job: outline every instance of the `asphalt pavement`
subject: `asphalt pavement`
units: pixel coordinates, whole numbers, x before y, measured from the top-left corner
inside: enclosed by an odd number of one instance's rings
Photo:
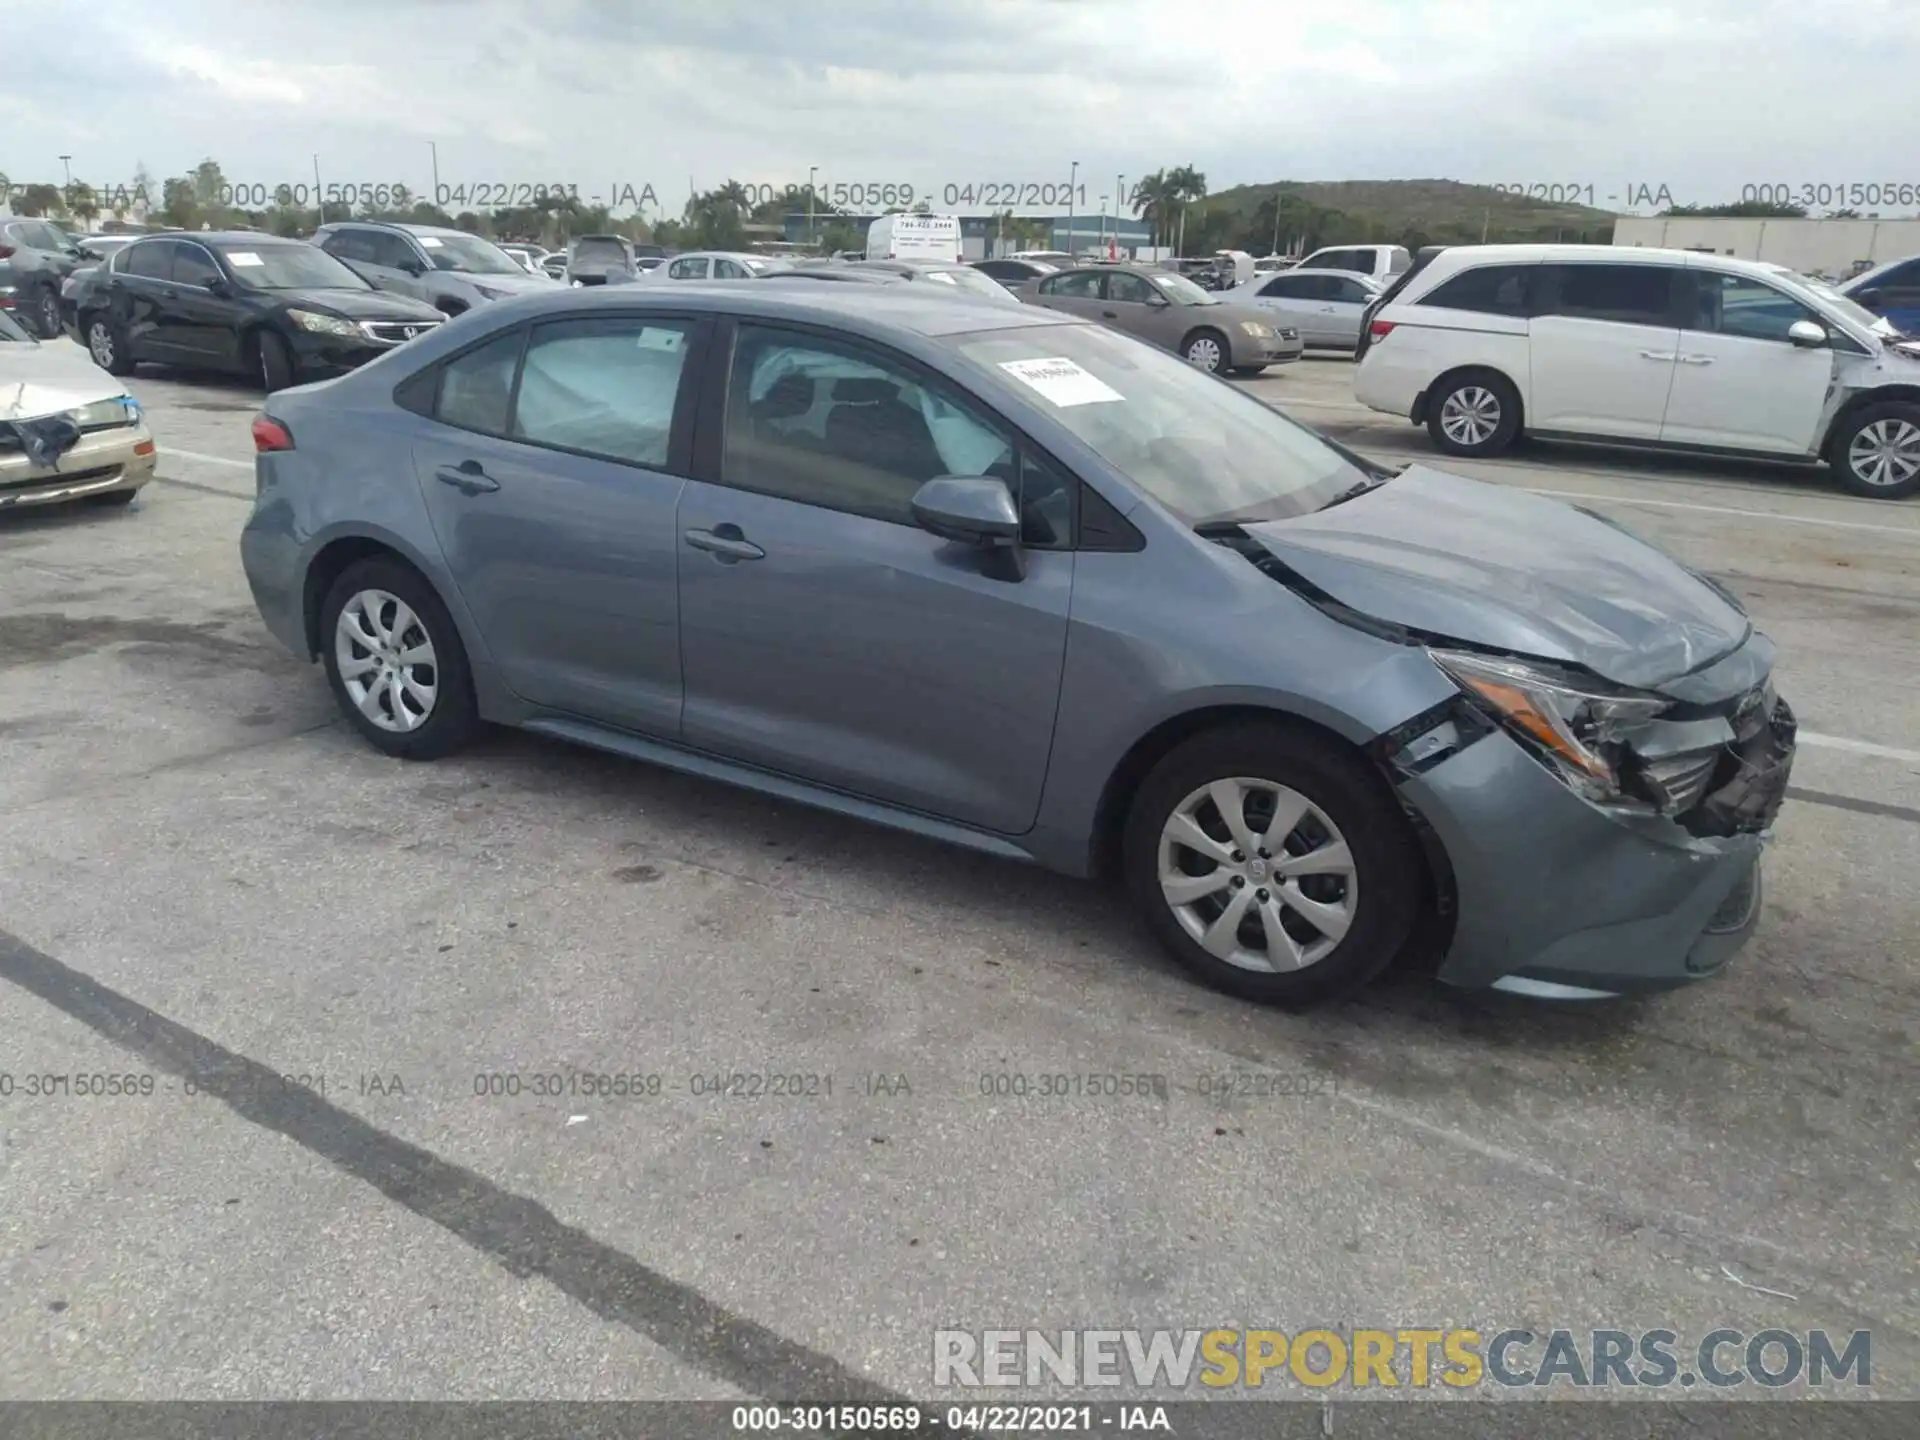
[[[1679,994],[1572,1010],[1453,992],[1394,974],[1351,1002],[1303,1018],[1249,1007],[1190,984],[1106,890],[525,735],[497,733],[461,758],[420,766],[380,758],[338,721],[321,673],[282,652],[255,616],[236,553],[253,486],[248,424],[257,394],[147,371],[133,382],[160,442],[160,478],[130,510],[0,515],[0,1073],[0,1398],[417,1399],[929,1395],[934,1330],[1251,1326],[1871,1330],[1875,1394],[1920,1399],[1920,504],[1863,502],[1793,469],[1557,448],[1453,469],[1589,504],[1727,582],[1780,644],[1779,686],[1798,709],[1805,740],[1769,864],[1762,929],[1727,973]],[[1355,406],[1346,362],[1311,360],[1248,383],[1265,400],[1381,458],[1433,461],[1424,433]],[[1039,1095],[1041,1075],[1151,1077],[1130,1094]],[[64,1094],[28,1095],[29,1075],[121,1076]]]

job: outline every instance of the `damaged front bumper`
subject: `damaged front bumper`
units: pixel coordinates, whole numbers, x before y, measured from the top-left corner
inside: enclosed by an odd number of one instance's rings
[[[1677,788],[1663,813],[1597,805],[1577,794],[1510,733],[1463,700],[1388,736],[1381,757],[1445,857],[1451,938],[1437,976],[1467,988],[1497,988],[1545,998],[1596,998],[1676,987],[1716,973],[1740,950],[1755,928],[1762,907],[1761,856],[1789,783],[1798,728],[1790,708],[1762,683],[1719,705],[1721,742],[1706,750],[1657,756],[1651,761]]]

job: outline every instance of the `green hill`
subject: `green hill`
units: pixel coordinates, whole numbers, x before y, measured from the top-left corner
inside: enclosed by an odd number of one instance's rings
[[[1238,186],[1210,194],[1188,210],[1185,249],[1190,254],[1230,247],[1264,254],[1274,243],[1276,195],[1281,249],[1293,243],[1308,250],[1322,245],[1371,242],[1400,243],[1412,248],[1435,243],[1565,241],[1610,243],[1615,215],[1603,209],[1524,196],[1487,186],[1442,179],[1378,181],[1273,182]]]

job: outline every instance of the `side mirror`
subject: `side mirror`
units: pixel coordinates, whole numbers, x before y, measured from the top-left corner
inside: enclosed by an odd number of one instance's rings
[[[1789,339],[1795,346],[1803,348],[1816,348],[1826,346],[1829,342],[1828,332],[1821,326],[1811,321],[1801,320],[1792,323],[1787,333]]]
[[[215,275],[206,279],[203,283],[205,289],[212,294],[219,296],[226,296],[231,292],[228,283],[223,276]]]
[[[398,267],[405,273],[417,279],[425,274],[427,268],[417,257],[409,257]]]
[[[943,476],[927,481],[915,494],[910,506],[917,525],[941,538],[986,549],[1017,545],[1021,527],[1017,507],[1005,482],[997,478],[981,476]]]
[[[1149,296],[1145,303],[1151,307],[1158,308],[1165,308],[1170,306],[1172,302],[1155,288]]]

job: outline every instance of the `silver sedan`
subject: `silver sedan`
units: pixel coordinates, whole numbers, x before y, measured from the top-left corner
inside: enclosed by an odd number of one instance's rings
[[[1346,271],[1297,269],[1277,274],[1263,274],[1222,294],[1221,299],[1270,311],[1298,330],[1306,347],[1351,350],[1358,349],[1362,317],[1368,304],[1385,289],[1378,281]]]

